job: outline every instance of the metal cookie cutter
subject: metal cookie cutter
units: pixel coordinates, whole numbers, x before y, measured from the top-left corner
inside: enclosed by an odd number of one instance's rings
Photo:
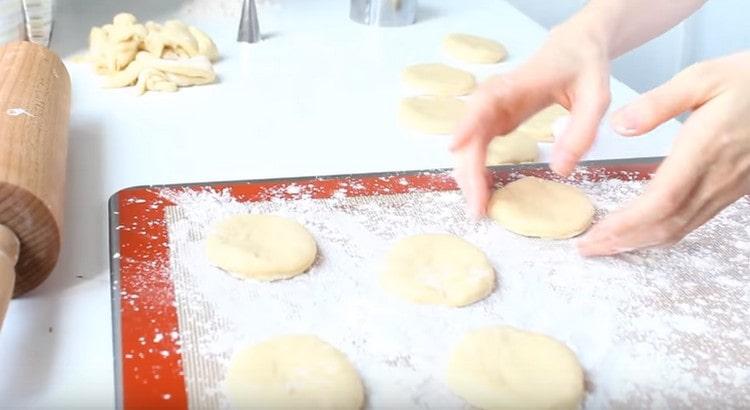
[[[356,22],[369,25],[384,26],[403,26],[412,24],[416,21],[417,0],[351,0],[350,7],[350,18]]]

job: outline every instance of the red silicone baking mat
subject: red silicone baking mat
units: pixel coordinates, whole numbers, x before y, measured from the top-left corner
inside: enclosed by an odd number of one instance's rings
[[[343,194],[347,197],[452,190],[457,189],[448,169],[386,173],[192,184],[161,186],[146,186],[127,188],[112,196],[109,203],[110,225],[111,271],[116,398],[118,408],[132,409],[149,407],[172,408],[187,408],[188,404],[181,352],[181,343],[174,289],[170,269],[170,252],[165,219],[165,208],[174,204],[162,194],[163,190],[187,189],[198,192],[206,190],[224,190],[240,201],[267,201],[269,192],[282,192],[293,184],[311,187],[309,194],[315,200]],[[603,179],[648,179],[662,158],[635,159],[587,162],[580,165],[586,172],[575,174],[595,181]],[[553,177],[545,165],[530,165],[492,167],[492,171],[497,184],[505,184],[518,172],[549,178]]]

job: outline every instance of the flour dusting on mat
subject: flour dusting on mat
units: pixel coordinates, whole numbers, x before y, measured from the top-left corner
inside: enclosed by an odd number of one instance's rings
[[[449,352],[466,331],[488,325],[509,325],[546,334],[566,343],[578,356],[587,374],[586,408],[661,408],[665,407],[738,408],[750,405],[750,201],[740,200],[672,249],[644,251],[610,258],[586,259],[577,256],[573,240],[549,241],[515,236],[488,220],[473,223],[465,214],[459,192],[414,192],[406,194],[346,198],[345,193],[356,194],[357,186],[344,186],[332,199],[311,199],[312,185],[291,185],[277,192],[268,192],[268,201],[242,204],[226,191],[163,191],[176,206],[167,208],[171,260],[181,332],[183,361],[191,408],[227,407],[222,382],[232,353],[242,346],[287,333],[313,333],[345,353],[359,371],[366,387],[368,408],[468,408],[465,402],[448,391],[443,380]],[[378,284],[378,272],[393,241],[416,233],[453,233],[482,248],[498,273],[497,290],[485,300],[463,308],[414,305],[387,294]],[[271,213],[296,219],[314,234],[321,254],[309,273],[284,281],[268,283],[238,280],[208,264],[202,242],[218,219],[241,212]],[[589,194],[602,215],[626,203],[643,190],[641,182],[613,180],[594,183],[585,181],[578,185]]]

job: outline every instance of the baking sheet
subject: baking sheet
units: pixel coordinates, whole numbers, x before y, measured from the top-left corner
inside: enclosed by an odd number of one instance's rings
[[[672,249],[646,251],[610,258],[584,259],[577,256],[572,241],[546,241],[515,236],[489,221],[469,221],[458,191],[420,192],[391,195],[347,197],[343,193],[357,187],[342,187],[342,193],[329,199],[311,199],[305,186],[290,186],[261,202],[240,202],[227,191],[169,191],[162,194],[176,205],[166,208],[171,270],[180,330],[181,354],[190,408],[227,408],[222,383],[231,354],[239,347],[285,333],[313,333],[348,355],[366,384],[367,408],[466,408],[465,402],[448,391],[442,380],[450,350],[466,331],[488,325],[510,325],[547,334],[565,343],[576,352],[587,374],[586,408],[680,407],[741,408],[750,406],[750,216],[750,204],[744,198]],[[488,299],[464,308],[421,306],[402,301],[381,290],[376,279],[385,253],[394,240],[410,234],[445,232],[459,235],[483,249],[498,273],[497,289]],[[208,264],[201,245],[212,224],[223,217],[240,212],[267,212],[295,218],[312,231],[321,254],[309,273],[287,281],[264,283],[237,280]],[[613,180],[596,182],[579,183],[604,214],[641,192],[642,182]]]

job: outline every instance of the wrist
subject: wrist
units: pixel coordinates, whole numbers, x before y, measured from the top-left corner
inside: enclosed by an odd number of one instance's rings
[[[579,55],[588,55],[599,60],[609,61],[612,57],[610,49],[610,42],[608,36],[602,30],[592,26],[577,25],[574,21],[570,20],[560,25],[552,28],[549,33],[548,42],[557,44],[557,47],[574,47]]]
[[[617,14],[612,4],[602,7],[598,1],[590,1],[590,3],[574,16],[551,29],[550,37],[566,38],[581,48],[585,48],[594,53],[605,56],[607,60],[613,59],[619,55],[615,34],[618,26],[617,20],[611,17]]]

